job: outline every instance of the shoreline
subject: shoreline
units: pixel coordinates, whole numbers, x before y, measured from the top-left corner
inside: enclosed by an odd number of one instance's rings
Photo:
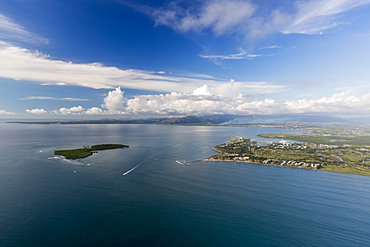
[[[270,166],[283,167],[287,168],[300,169],[316,171],[322,171],[336,173],[349,174],[354,175],[358,175],[363,176],[370,177],[370,175],[355,173],[346,172],[336,171],[326,170],[325,168],[321,169],[310,169],[303,167],[284,166],[280,165],[272,164],[261,163],[257,162],[253,162],[238,160],[222,160],[206,158],[206,159],[201,160],[199,161],[212,162],[229,162],[248,163],[261,165]]]
[[[247,138],[234,136],[228,136],[233,140],[214,146],[213,150],[219,153],[203,160],[206,161],[218,161],[237,162],[296,168],[310,170],[318,170],[357,175],[370,176],[370,167],[367,163],[362,164],[358,164],[354,161],[348,160],[348,155],[361,155],[361,159],[365,160],[370,158],[369,154],[370,150],[361,147],[341,146],[343,147],[329,145],[304,142],[298,143],[289,143],[284,141],[276,142],[269,142],[261,146],[260,143]]]
[[[82,159],[90,156],[99,151],[117,149],[128,148],[129,146],[121,144],[97,144],[99,145],[87,146],[82,147],[84,148],[65,150],[55,150],[54,153],[55,155],[59,155],[64,157],[66,159],[76,160],[77,159]]]

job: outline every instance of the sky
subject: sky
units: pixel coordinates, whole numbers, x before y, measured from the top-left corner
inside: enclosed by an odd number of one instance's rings
[[[61,119],[140,118],[158,116],[175,116],[223,114],[249,115],[254,114],[310,114],[348,118],[370,117],[370,0],[172,0],[47,0],[1,0],[0,5],[0,118]]]

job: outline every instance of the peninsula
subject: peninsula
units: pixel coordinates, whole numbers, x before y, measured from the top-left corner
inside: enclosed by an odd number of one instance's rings
[[[267,142],[264,144],[241,137],[232,137],[234,140],[215,146],[213,149],[220,153],[205,160],[244,162],[257,163],[263,164],[317,170],[321,170],[370,176],[370,150],[367,146],[353,145],[358,143],[352,138],[345,139],[332,141],[335,145],[317,143],[299,142],[288,142],[284,140],[275,142]],[[312,135],[301,135],[301,140],[312,139]],[[265,135],[265,137],[275,138],[280,135]],[[285,139],[289,135],[284,135]]]
[[[85,147],[79,149],[65,150],[55,150],[54,154],[57,155],[61,155],[65,157],[67,159],[78,159],[85,158],[97,152],[97,151],[114,149],[127,148],[130,146],[119,144],[98,144],[100,145],[87,146],[83,146]]]

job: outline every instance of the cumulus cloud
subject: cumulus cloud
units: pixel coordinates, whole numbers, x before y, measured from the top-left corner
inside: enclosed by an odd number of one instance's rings
[[[202,85],[202,86],[194,90],[192,94],[195,95],[211,95],[211,93],[210,93],[208,85]]]
[[[223,0],[206,0],[199,8],[185,7],[173,2],[165,8],[147,11],[146,12],[153,17],[157,25],[163,25],[168,26],[180,32],[198,32],[210,30],[217,36],[235,33],[245,35],[252,38],[259,37],[278,32],[286,34],[292,33],[313,34],[322,34],[322,31],[336,26],[341,23],[335,20],[338,15],[354,8],[365,5],[370,3],[370,0],[321,0],[295,1],[289,12],[281,10],[285,8],[269,9],[266,14],[267,7],[262,5],[265,3],[259,1]]]
[[[46,110],[42,109],[27,109],[26,111],[27,113],[38,114],[44,114],[48,113]]]
[[[127,100],[124,96],[124,92],[121,91],[120,87],[119,87],[114,90],[109,92],[107,96],[104,99],[104,103],[102,106],[110,111],[115,112],[119,112],[124,111],[125,108],[124,108],[123,104],[125,104]]]
[[[242,85],[241,83],[232,81],[231,82],[222,84],[222,85],[212,88],[207,85],[203,85],[193,91],[192,95],[198,95],[196,96],[205,95],[212,96],[210,95],[217,96],[223,98],[237,98],[242,97],[241,91]]]
[[[357,113],[357,114],[370,113],[370,93],[359,97],[352,95],[350,91],[338,93],[328,97],[323,97],[319,99],[313,99],[287,100],[283,102],[278,102],[272,99],[267,98],[262,100],[249,100],[239,92],[240,84],[231,82],[217,87],[211,87],[204,85],[196,89],[191,93],[182,93],[174,92],[166,94],[150,95],[140,95],[130,99],[126,99],[123,92],[119,87],[108,93],[104,100],[103,109],[96,107],[86,109],[81,106],[50,111],[48,113],[52,114],[69,115],[115,115],[119,114],[136,115],[196,115],[219,114],[257,114],[261,115],[266,114],[315,113],[340,114],[343,115]],[[27,112],[37,114],[46,113],[44,109],[27,110]]]
[[[3,40],[13,40],[20,41],[30,43],[36,43],[47,44],[48,40],[44,38],[41,38],[34,34],[28,31],[22,26],[14,22],[13,20],[2,14],[0,14],[0,39]]]
[[[84,114],[89,115],[110,115],[108,114],[104,111],[101,109],[97,107],[93,107],[88,109],[84,112]]]
[[[58,110],[53,111],[53,113],[57,114],[66,115],[80,115],[80,114],[85,112],[87,110],[81,106],[76,106],[78,107],[65,108],[61,108]]]
[[[104,104],[101,105],[103,109],[97,107],[85,108],[80,105],[68,108],[63,107],[57,110],[47,111],[43,109],[38,109],[28,110],[27,108],[26,112],[30,113],[39,114],[43,114],[66,115],[109,115],[126,114],[126,108],[125,104],[127,100],[124,96],[124,92],[119,87],[114,90],[109,92],[104,99]]]

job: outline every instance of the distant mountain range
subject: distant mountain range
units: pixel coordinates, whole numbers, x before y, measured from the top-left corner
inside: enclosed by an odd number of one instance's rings
[[[280,124],[290,122],[348,122],[360,122],[353,118],[347,119],[336,117],[331,117],[320,115],[299,115],[301,114],[279,115],[220,115],[198,116],[186,116],[182,117],[160,118],[138,119],[111,119],[89,120],[52,121],[13,121],[10,123],[37,124],[150,124],[179,125],[234,125],[257,124]]]

